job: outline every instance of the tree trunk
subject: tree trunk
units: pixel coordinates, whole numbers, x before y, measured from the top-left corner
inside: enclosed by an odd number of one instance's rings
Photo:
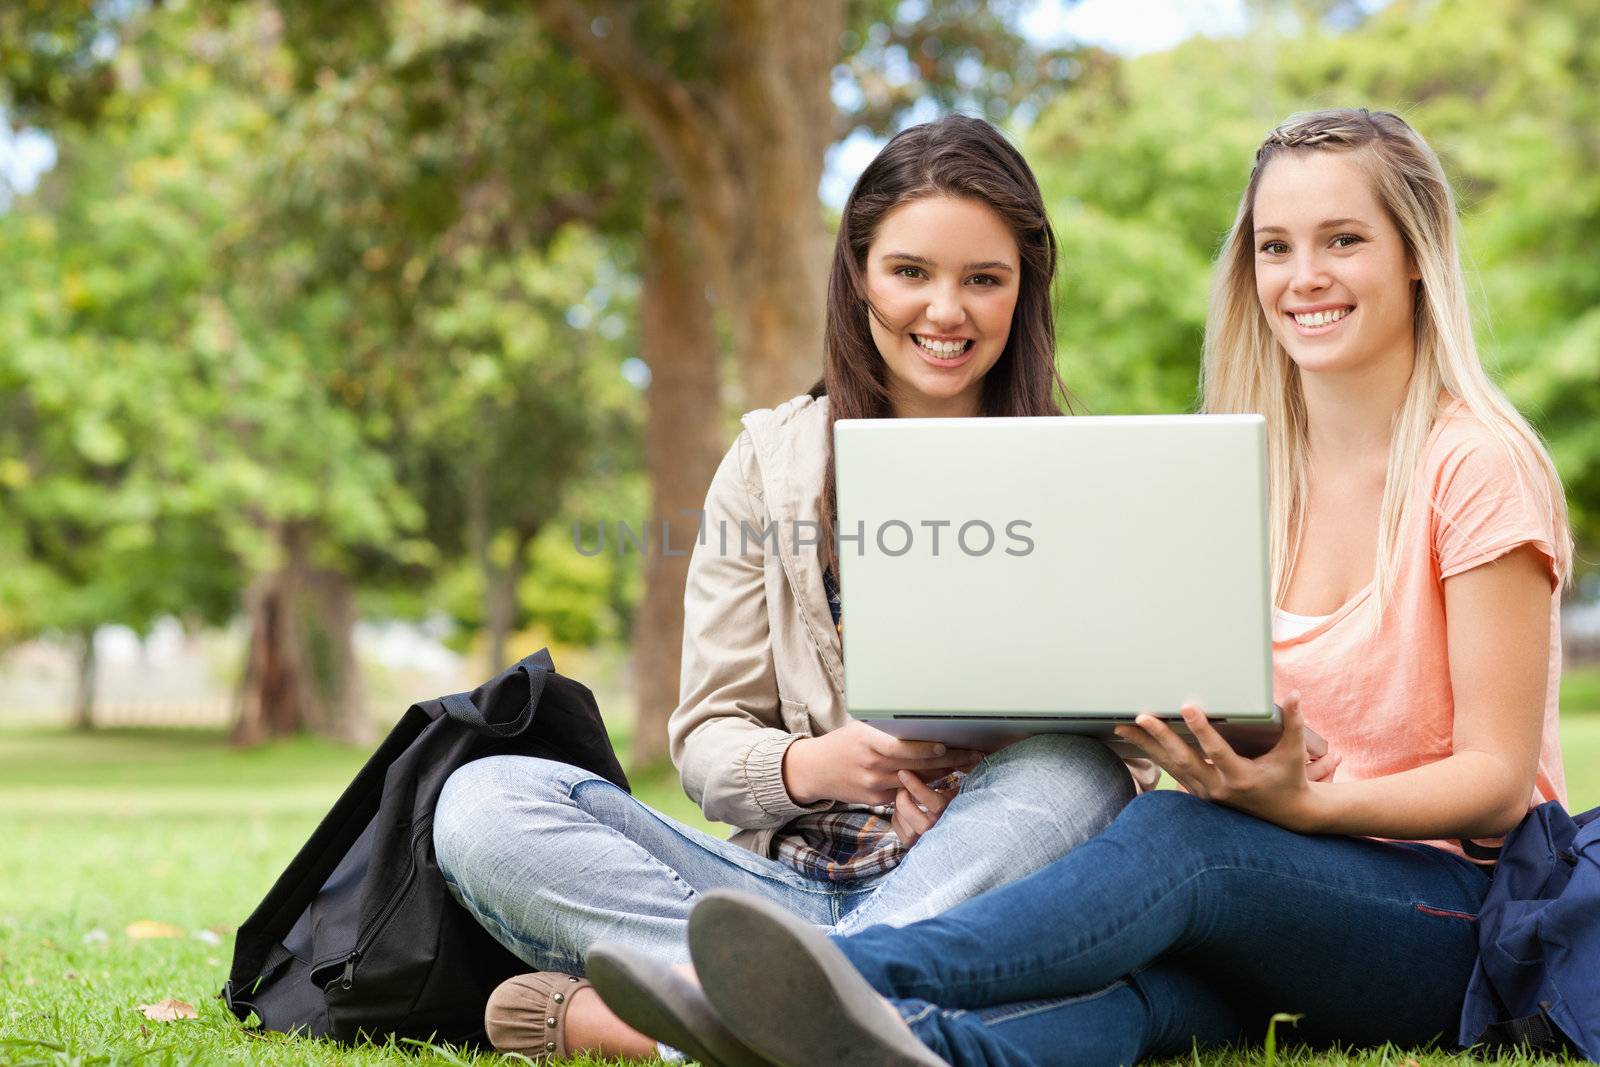
[[[644,358],[652,374],[647,394],[646,463],[652,493],[651,550],[646,556],[644,597],[634,624],[633,661],[637,715],[630,759],[635,768],[661,761],[667,754],[666,721],[678,700],[683,620],[683,597],[689,550],[696,540],[705,493],[725,445],[722,421],[713,414],[721,410],[717,343],[702,269],[690,252],[682,220],[670,206],[657,202],[651,206],[643,237],[644,265],[641,316]]]
[[[97,627],[90,626],[79,635],[78,659],[74,706],[74,727],[82,732],[94,729],[94,711],[96,682],[95,638]]]
[[[371,744],[375,732],[366,701],[364,685],[354,647],[353,631],[357,613],[354,585],[347,575],[330,569],[312,569],[311,554],[314,528],[306,522],[283,522],[274,529],[280,555],[279,566],[256,582],[247,597],[250,633],[245,673],[240,687],[239,708],[231,739],[236,744],[247,745],[308,730],[352,744]]]
[[[518,614],[518,589],[524,573],[533,535],[522,531],[514,531],[510,557],[504,566],[494,562],[488,552],[481,558],[484,571],[490,673],[497,673],[510,663],[507,646],[510,635],[515,630]]]
[[[499,673],[508,663],[506,647],[517,620],[517,593],[532,542],[540,528],[510,530],[513,539],[509,559],[503,564],[497,560],[494,545],[496,530],[488,515],[486,478],[480,470],[473,469],[468,472],[465,490],[465,502],[468,542],[477,560],[484,587],[484,616],[487,668],[489,674]]]
[[[506,652],[515,604],[515,588],[506,570],[484,558],[482,565],[485,590],[487,675],[495,675],[507,665]]]
[[[707,48],[720,59],[715,70],[693,82],[676,77],[638,46],[624,18],[606,19],[607,29],[597,37],[598,10],[567,0],[534,0],[535,12],[550,32],[570,47],[614,90],[683,194],[694,228],[694,236],[721,311],[728,315],[740,369],[743,407],[771,405],[803,391],[820,376],[829,241],[817,195],[826,149],[832,137],[831,69],[838,60],[845,7],[843,0],[726,0],[707,16],[708,31],[722,38]]]
[[[840,2],[769,0],[759,3],[731,0],[725,15],[732,44],[726,76],[726,102],[737,117],[732,157],[743,171],[737,226],[718,230],[723,246],[706,248],[718,261],[731,264],[731,285],[725,305],[731,313],[743,387],[742,408],[773,405],[808,389],[821,374],[826,284],[831,244],[817,196],[828,144],[832,141],[834,106],[829,95],[832,69],[839,60],[845,5]],[[701,226],[714,221],[707,210]]]
[[[741,391],[737,406],[743,410],[772,406],[808,390],[822,376],[825,292],[830,252],[828,236],[817,213],[816,180],[803,192],[796,188],[770,190],[768,197],[784,206],[748,234],[748,257],[738,261],[732,304],[734,335],[740,354]],[[774,271],[763,264],[790,262],[796,270]],[[730,249],[720,249],[716,254],[729,255]]]
[[[316,725],[317,732],[349,744],[369,745],[375,740],[376,730],[367,702],[364,681],[355,649],[354,628],[358,615],[354,583],[347,575],[328,569],[315,571],[308,591],[307,606],[314,609],[314,616],[309,622],[314,667],[313,676],[323,717]]]
[[[230,739],[237,745],[252,745],[271,737],[290,735],[328,721],[313,675],[305,628],[307,586],[310,575],[311,526],[304,522],[281,522],[273,530],[280,556],[278,566],[255,583],[247,597],[250,631],[245,674],[241,684],[237,717]]]

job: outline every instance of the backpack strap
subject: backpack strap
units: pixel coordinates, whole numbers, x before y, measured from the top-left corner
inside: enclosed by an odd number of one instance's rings
[[[247,987],[238,987],[231,976],[225,983],[220,995],[227,1006],[242,1022],[254,1008],[252,1000],[255,994],[255,987],[264,979],[270,978],[278,968],[291,959],[293,955],[283,944],[279,943],[272,946],[271,950],[261,964],[256,979]]]
[[[1547,1012],[1548,1002],[1541,1002],[1540,1010],[1534,1014],[1500,1021],[1487,1026],[1476,1043],[1492,1049],[1510,1047],[1526,1047],[1537,1052],[1558,1052],[1573,1048],[1566,1036],[1552,1021]]]
[[[514,675],[521,674],[526,678],[526,703],[510,720],[498,721],[489,719],[467,693],[454,693],[440,699],[448,716],[478,733],[495,738],[509,738],[521,735],[531,724],[553,666],[547,651],[543,650],[527,657],[479,690],[486,704],[493,704],[493,697],[506,690]]]

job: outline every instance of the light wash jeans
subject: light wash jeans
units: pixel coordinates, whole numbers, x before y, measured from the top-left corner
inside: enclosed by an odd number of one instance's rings
[[[936,824],[890,873],[839,884],[805,877],[786,865],[675,822],[595,774],[560,763],[530,757],[494,756],[465,765],[449,777],[437,807],[433,833],[439,868],[452,893],[493,936],[532,968],[582,975],[584,954],[599,940],[621,941],[670,962],[687,961],[686,918],[701,893],[722,887],[758,893],[819,926],[844,934],[878,924],[902,925],[941,913],[966,899],[1040,869],[1100,831],[1131,799],[1135,787],[1122,762],[1096,740],[1043,734],[1012,745],[980,762]]]

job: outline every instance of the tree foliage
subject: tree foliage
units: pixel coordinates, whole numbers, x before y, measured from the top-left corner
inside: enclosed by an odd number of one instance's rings
[[[834,0],[818,6],[690,0],[638,5],[604,0],[196,0],[168,3],[21,0],[0,10],[0,102],[11,120],[49,127],[61,160],[39,189],[0,218],[0,643],[174,614],[202,622],[260,610],[275,590],[342,589],[377,613],[446,613],[495,647],[529,624],[574,642],[628,639],[644,582],[640,557],[582,556],[571,548],[571,522],[629,519],[697,503],[739,393],[721,386],[786,392],[815,378],[827,227],[813,195],[826,144],[856,129],[880,134],[944,109],[978,112],[1021,130],[1062,240],[1060,364],[1083,407],[1097,413],[1180,410],[1193,406],[1208,273],[1261,135],[1290,111],[1339,103],[1398,109],[1437,146],[1459,188],[1483,351],[1512,396],[1550,438],[1590,560],[1600,547],[1600,155],[1600,14],[1591,4],[1396,0],[1374,13],[1348,0],[1253,5],[1255,28],[1238,40],[1193,40],[1167,52],[1125,60],[1087,46],[1040,47],[1016,32],[1023,0]],[[298,662],[334,674],[340,638],[317,620],[355,617],[350,604],[307,596],[290,612],[308,624]],[[669,647],[674,574],[664,575],[640,624]],[[653,303],[648,233],[681,240],[658,256]],[[691,305],[721,318],[669,337]]]
[[[587,160],[568,158],[565,184],[543,175],[542,130],[497,94],[530,86],[552,57],[524,34],[506,46],[483,18],[408,21],[379,60],[303,80],[277,8],[257,2],[148,13],[123,22],[114,65],[117,87],[89,126],[62,119],[56,130],[63,163],[36,196],[0,219],[0,258],[19,285],[6,287],[0,402],[10,416],[0,434],[1,553],[17,562],[0,585],[0,621],[10,638],[116,621],[142,626],[159,613],[217,620],[265,599],[291,555],[312,580],[307,592],[353,576],[369,588],[423,581],[471,547],[503,566],[561,511],[561,485],[598,472],[596,441],[626,469],[637,397],[617,371],[629,333],[627,260],[592,235],[594,226],[621,227],[629,175],[603,136],[567,140],[617,184],[579,187]],[[283,662],[328,664],[316,631],[327,605],[289,609],[312,628],[307,649]],[[581,122],[546,98],[535,112]],[[345,690],[324,678],[334,702]]]
[[[1365,19],[1338,5],[1329,13],[1316,8],[1265,21],[1237,40],[1194,39],[1169,52],[1125,60],[1103,55],[1088,61],[1074,89],[1048,108],[1025,140],[1064,243],[1060,360],[1065,378],[1092,411],[1177,411],[1193,405],[1209,264],[1230,224],[1257,144],[1272,126],[1294,111],[1333,106],[1366,106],[1397,111],[1438,150],[1458,192],[1481,352],[1512,398],[1546,435],[1566,483],[1576,532],[1591,562],[1600,542],[1600,276],[1594,269],[1600,222],[1600,10],[1589,4],[1560,5],[1482,0],[1397,0]]]

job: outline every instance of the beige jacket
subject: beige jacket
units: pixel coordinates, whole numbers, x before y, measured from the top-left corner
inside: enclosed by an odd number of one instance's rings
[[[685,619],[679,705],[668,722],[670,751],[687,793],[710,818],[739,828],[730,840],[767,856],[775,831],[800,814],[831,808],[829,801],[802,808],[790,799],[782,779],[783,756],[793,740],[829,732],[852,721],[844,705],[841,643],[828,606],[818,552],[820,492],[827,460],[828,400],[801,396],[772,409],[755,410],[742,418],[745,429],[720,464],[708,492],[701,532],[691,558],[685,590]],[[1144,789],[1154,785],[1155,769],[1143,760],[1129,762],[1136,782]]]

